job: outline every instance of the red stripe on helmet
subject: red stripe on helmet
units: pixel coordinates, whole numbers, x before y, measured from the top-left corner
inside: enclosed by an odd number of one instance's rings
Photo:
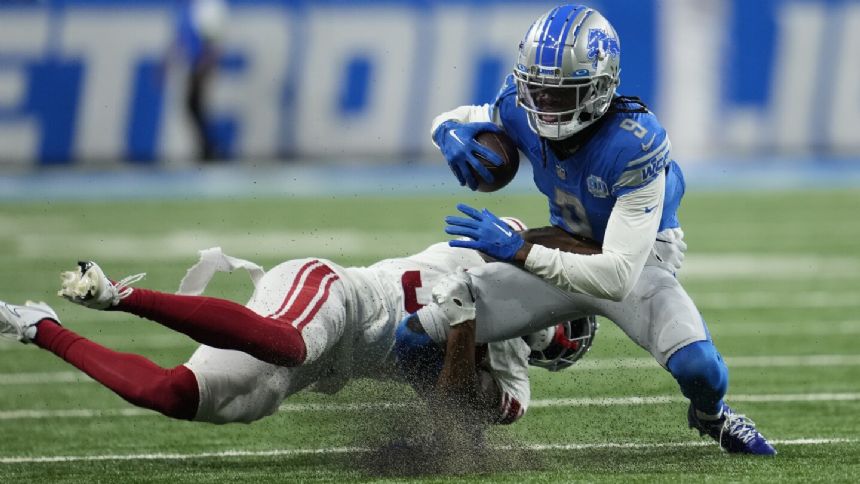
[[[557,343],[563,347],[574,351],[579,349],[581,342],[578,340],[571,340],[565,332],[564,327],[564,323],[556,325],[556,330],[553,338],[553,342]]]

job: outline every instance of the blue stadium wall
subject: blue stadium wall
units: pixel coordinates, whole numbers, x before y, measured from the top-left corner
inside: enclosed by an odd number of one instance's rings
[[[526,1],[422,1],[418,0],[266,1],[237,0],[229,3],[230,13],[219,71],[210,95],[211,129],[231,156],[249,159],[289,156],[312,158],[419,156],[430,151],[429,122],[438,113],[461,104],[490,102],[513,62],[518,42],[532,20],[555,3]],[[622,93],[642,96],[669,127],[676,155],[695,160],[712,156],[853,157],[860,155],[860,40],[860,2],[845,0],[606,0],[587,3],[601,10],[615,25],[622,42]],[[70,0],[39,2],[0,2],[0,165],[71,164],[83,160],[122,160],[142,164],[191,156],[193,137],[181,107],[182,75],[175,68],[162,75],[159,67],[174,36],[176,2],[149,0]]]

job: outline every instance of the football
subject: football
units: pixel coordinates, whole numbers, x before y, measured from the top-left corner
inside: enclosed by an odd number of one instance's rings
[[[472,172],[478,182],[477,190],[481,192],[494,192],[504,187],[510,183],[518,171],[519,163],[519,153],[512,139],[507,134],[486,131],[478,134],[475,139],[479,143],[499,155],[503,162],[500,166],[495,166],[487,160],[479,155],[477,156],[488,169],[494,178],[493,182],[489,183],[484,180],[472,169]]]

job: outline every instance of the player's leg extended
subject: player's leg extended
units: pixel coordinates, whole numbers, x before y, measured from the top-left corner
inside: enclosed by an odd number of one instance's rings
[[[15,306],[0,302],[0,332],[11,336],[17,328],[17,339],[26,343],[30,342],[59,356],[132,404],[157,411],[167,416],[179,419],[193,419],[197,411],[199,395],[197,382],[193,373],[185,365],[168,369],[160,367],[142,356],[113,351],[89,340],[59,325],[57,314],[45,304]]]
[[[647,265],[631,293],[621,302],[603,302],[600,313],[612,320],[636,342],[651,353],[657,361],[671,373],[678,383],[682,393],[691,401],[688,416],[690,425],[715,438],[726,451],[772,455],[775,451],[756,430],[751,421],[735,413],[723,402],[728,386],[728,369],[712,341],[699,312],[692,300],[671,272],[660,266]]]
[[[525,271],[507,263],[492,263],[468,270],[470,283],[476,299],[477,341],[483,343],[503,340],[526,335],[560,322],[595,314],[593,298],[564,291]],[[418,314],[425,331],[437,342],[444,341],[449,326],[445,316],[436,305],[431,304],[421,309]]]
[[[319,301],[313,297],[326,291],[323,285],[330,284],[335,275],[329,267],[315,260],[288,262],[274,269],[262,279],[255,295],[256,299],[271,300],[270,307],[250,308],[231,301],[211,297],[176,295],[139,288],[132,289],[109,281],[95,263],[83,263],[77,272],[65,273],[61,295],[72,301],[89,307],[120,310],[149,319],[189,336],[197,342],[213,347],[243,351],[267,362],[284,366],[298,366],[306,360],[306,346],[301,334],[302,321],[296,320],[301,314],[297,311]]]

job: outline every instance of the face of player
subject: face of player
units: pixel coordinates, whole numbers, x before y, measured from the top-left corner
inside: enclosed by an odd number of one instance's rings
[[[546,123],[565,123],[570,121],[581,112],[585,101],[593,95],[592,83],[586,83],[563,86],[527,85],[523,96],[527,104],[534,108],[539,119]]]

